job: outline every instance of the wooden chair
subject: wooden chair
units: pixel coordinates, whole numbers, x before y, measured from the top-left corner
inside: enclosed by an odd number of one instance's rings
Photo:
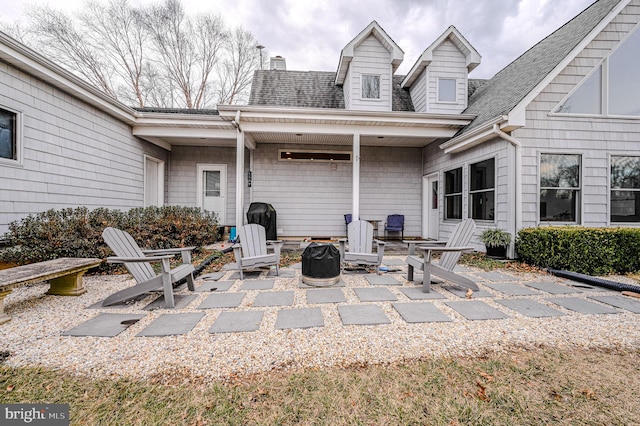
[[[348,238],[339,240],[339,246],[341,261],[342,265],[349,263],[363,265],[375,266],[377,273],[381,264],[384,253],[384,242],[373,239],[373,225],[367,221],[359,220],[354,220],[348,226]],[[378,248],[374,254],[373,250],[373,246],[374,240]],[[348,243],[348,252],[345,248]]]
[[[475,229],[475,222],[471,219],[466,219],[456,225],[452,234],[448,241],[405,241],[409,246],[409,256],[407,257],[408,271],[408,280],[413,281],[414,268],[423,272],[423,292],[430,293],[431,274],[446,280],[475,291],[479,290],[476,284],[469,279],[454,273],[453,270],[463,252],[472,251],[473,247],[467,247]],[[438,264],[431,263],[431,252],[443,252]],[[414,256],[415,249],[424,252],[424,257]]]
[[[283,242],[281,241],[266,241],[266,231],[264,226],[257,224],[249,224],[239,227],[237,234],[239,243],[234,244],[233,248],[237,266],[240,273],[240,279],[244,279],[243,270],[275,265],[276,269],[276,275],[279,275],[279,270],[280,254]],[[267,245],[273,245],[273,253],[267,253]]]
[[[193,291],[195,289],[193,273],[195,269],[191,262],[191,251],[196,247],[190,247],[154,250],[142,250],[130,234],[124,231],[110,227],[106,227],[102,234],[104,240],[116,255],[116,257],[107,257],[107,263],[124,263],[127,269],[137,282],[134,286],[115,293],[105,299],[102,306],[107,306],[123,302],[145,293],[156,290],[163,289],[164,293],[165,306],[172,309],[175,305],[173,291],[173,284],[186,278],[189,290]],[[182,264],[172,269],[169,262],[177,253],[182,255]],[[160,274],[156,274],[151,266],[151,262],[161,262],[162,270]]]

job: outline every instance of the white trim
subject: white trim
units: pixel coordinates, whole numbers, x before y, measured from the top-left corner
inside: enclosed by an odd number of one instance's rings
[[[537,150],[537,171],[536,176],[537,180],[536,185],[537,190],[536,195],[536,222],[538,226],[550,226],[581,225],[583,221],[582,219],[584,208],[584,165],[584,153],[582,152],[548,149],[541,150]],[[579,185],[578,189],[570,188],[563,188],[566,189],[573,190],[578,192],[580,197],[579,201],[576,206],[576,221],[542,221],[540,218],[540,193],[542,189],[540,182],[541,178],[541,155],[571,155],[580,157]]]
[[[465,180],[468,173],[464,173],[469,163],[464,162],[459,165],[442,170],[442,193],[443,221],[460,221],[464,219],[468,215],[468,211],[465,213],[465,199],[464,195],[465,189]],[[459,193],[457,192],[450,194],[453,195],[460,195],[461,199],[461,218],[447,218],[447,209],[446,199],[447,195],[446,190],[446,173],[457,169],[461,169],[461,189]]]
[[[607,152],[607,168],[608,172],[607,187],[607,226],[622,227],[636,227],[640,226],[640,222],[611,222],[611,207],[612,209],[611,192],[614,190],[611,185],[611,158],[615,156],[616,157],[627,157],[640,158],[640,153],[637,155],[632,155],[631,153],[627,152],[620,153],[616,152]],[[631,189],[631,191],[640,191],[640,189]]]
[[[407,88],[411,86],[420,75],[423,69],[428,68],[428,66],[433,60],[433,51],[446,40],[450,38],[459,50],[458,42],[470,51],[464,55],[468,74],[479,65],[481,61],[481,56],[477,51],[464,37],[453,24],[435,40],[421,55],[411,68],[401,83],[401,88]]]
[[[471,181],[472,177],[470,172],[471,166],[491,159],[494,159],[494,185],[491,191],[493,191],[494,195],[494,219],[477,219],[473,218],[476,222],[487,224],[493,223],[493,224],[497,223],[497,189],[498,179],[497,181],[498,173],[498,157],[496,153],[491,153],[473,160],[473,162],[468,162],[466,166],[468,170],[467,174],[468,184],[467,196],[469,208],[468,209],[467,216],[471,219],[472,210],[471,195],[477,193],[483,193],[488,192],[491,190],[478,190],[472,191],[471,186]]]
[[[203,172],[208,171],[219,171],[221,176],[220,187],[220,195],[222,199],[222,214],[219,219],[220,221],[219,225],[224,225],[227,220],[227,195],[228,191],[227,178],[227,164],[209,163],[196,163],[196,204],[200,209],[204,210],[204,204],[203,195],[204,191],[203,184]]]
[[[372,35],[389,51],[393,70],[397,69],[403,60],[404,52],[386,33],[378,23],[374,20],[353,39],[341,50],[335,81],[335,85],[344,85],[350,64],[354,56],[354,49],[358,46],[371,35]]]
[[[19,167],[23,167],[23,159],[24,133],[23,129],[24,125],[24,114],[22,111],[0,104],[0,108],[8,112],[15,114],[15,159],[5,158],[0,158],[0,165],[4,166]]]
[[[436,91],[436,102],[440,104],[457,104],[458,96],[458,89],[457,91],[458,78],[444,77],[437,78]],[[440,83],[445,80],[453,81],[454,87],[453,89],[454,99],[453,101],[443,100],[440,97]]]
[[[540,81],[537,86],[526,95],[509,113],[509,115],[513,114],[522,115],[529,104],[560,74],[580,52],[584,50],[588,44],[592,42],[595,37],[602,32],[609,23],[629,4],[631,0],[622,0],[611,10],[607,16],[598,23],[587,36],[583,38],[581,42],[559,63],[556,66],[545,78]]]
[[[360,101],[382,101],[382,74],[360,73]],[[364,77],[377,77],[378,81],[378,97],[364,97]]]
[[[429,238],[429,228],[431,225],[430,219],[431,215],[431,187],[429,183],[435,180],[438,185],[438,197],[437,201],[438,207],[437,206],[438,214],[438,229],[439,227],[439,214],[442,204],[440,201],[441,188],[440,187],[440,172],[434,172],[423,176],[422,183],[423,186],[422,191],[423,200],[422,201],[422,238]],[[439,228],[438,233],[439,235]]]
[[[165,163],[164,161],[149,155],[144,154],[144,160],[143,193],[143,202],[145,207],[149,206],[151,205],[150,200],[147,199],[147,184],[148,186],[147,166],[148,162],[155,163],[157,170],[157,184],[156,191],[157,203],[153,205],[161,208],[164,204],[164,191],[165,169]]]
[[[112,98],[43,56],[0,31],[0,59],[5,62],[54,86],[114,117],[129,125],[134,123],[136,114],[135,110]]]

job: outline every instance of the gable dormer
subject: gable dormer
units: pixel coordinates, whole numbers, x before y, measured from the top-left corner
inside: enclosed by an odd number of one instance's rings
[[[335,84],[343,87],[344,96],[346,109],[378,111],[392,111],[392,76],[403,60],[404,53],[379,25],[376,21],[373,21],[348,44],[342,49],[338,69],[336,75]]]
[[[424,51],[405,78],[401,84],[402,88],[409,89],[414,107],[416,112],[448,113],[461,113],[467,108],[467,101],[468,74],[480,64],[481,58],[479,54],[454,26],[450,26],[441,36]]]

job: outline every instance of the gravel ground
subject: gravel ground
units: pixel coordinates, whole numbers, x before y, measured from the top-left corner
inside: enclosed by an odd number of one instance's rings
[[[86,294],[76,297],[49,296],[45,294],[49,286],[43,283],[18,288],[6,299],[6,311],[13,320],[0,326],[3,335],[0,351],[9,351],[11,355],[4,364],[10,366],[42,366],[91,377],[125,377],[135,379],[155,379],[165,382],[204,382],[281,369],[387,363],[433,356],[475,356],[541,347],[566,348],[598,348],[624,350],[640,350],[640,315],[619,309],[619,314],[599,315],[579,314],[554,305],[552,306],[568,315],[548,318],[528,318],[498,304],[494,300],[510,298],[479,283],[480,287],[495,296],[482,301],[508,314],[508,319],[469,321],[442,302],[462,299],[434,284],[431,289],[444,295],[446,299],[430,301],[454,320],[446,323],[406,323],[388,302],[366,302],[381,305],[392,324],[368,326],[343,326],[335,304],[312,305],[322,308],[325,326],[317,328],[274,330],[278,308],[258,308],[266,311],[260,330],[255,332],[212,334],[207,332],[222,309],[196,309],[209,293],[197,293],[199,298],[183,309],[147,311],[141,310],[156,297],[151,295],[123,309],[85,309],[114,292],[134,284],[130,276],[85,276]],[[61,333],[94,317],[102,312],[146,314],[144,318],[114,338],[61,336]],[[178,336],[154,337],[135,337],[160,314],[203,311],[205,315],[190,333]],[[278,277],[273,290],[295,290],[294,304],[286,309],[307,307],[305,290],[298,288],[298,275],[294,278]],[[344,275],[346,304],[362,304],[350,288],[370,286],[361,274]],[[509,272],[518,281],[562,281],[555,277]],[[249,306],[256,291],[248,291],[240,308],[226,310],[259,309]],[[409,301],[397,286],[388,286],[401,302]],[[591,295],[612,293],[604,290],[577,294],[582,298]],[[408,286],[402,275],[394,274],[396,278]],[[230,291],[236,290],[242,282],[237,280]],[[469,267],[471,276],[482,271]],[[556,297],[546,294],[531,299]]]

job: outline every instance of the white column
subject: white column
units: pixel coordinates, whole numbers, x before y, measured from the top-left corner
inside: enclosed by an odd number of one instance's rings
[[[360,205],[359,201],[360,197],[360,134],[353,134],[353,155],[352,162],[353,166],[352,177],[352,190],[353,188],[352,210],[353,220],[359,220],[359,211]]]
[[[236,160],[236,208],[235,223],[236,229],[244,224],[244,185],[245,181],[244,176],[245,173],[244,168],[244,134],[239,128],[237,131]]]

